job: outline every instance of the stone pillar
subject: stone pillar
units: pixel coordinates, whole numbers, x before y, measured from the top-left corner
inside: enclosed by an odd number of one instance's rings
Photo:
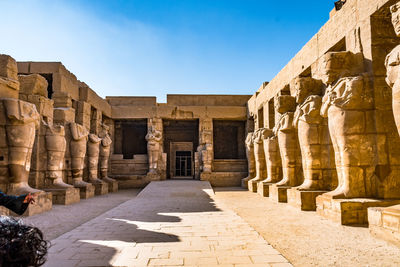
[[[253,140],[254,150],[255,162],[256,176],[252,179],[248,181],[248,187],[249,191],[253,192],[257,192],[257,183],[265,179],[266,177],[266,166],[264,150],[263,142],[264,136],[264,132],[267,130],[264,128],[260,128],[255,131],[254,134]]]
[[[109,192],[117,192],[118,190],[118,182],[115,180],[109,177],[108,176],[109,160],[112,141],[109,134],[109,128],[110,127],[103,123],[100,126],[100,130],[99,137],[101,138],[100,149],[100,174],[101,180],[109,184],[108,185]]]
[[[316,197],[330,189],[330,184],[332,181],[332,170],[330,162],[334,162],[334,159],[329,152],[333,150],[330,145],[325,142],[327,130],[326,120],[320,114],[320,110],[322,103],[322,82],[309,77],[297,77],[292,84],[292,90],[296,95],[296,102],[298,105],[294,117],[293,125],[297,128],[298,136],[302,158],[302,164],[304,176],[304,182],[299,186],[288,190],[288,203],[303,210],[316,210]]]
[[[255,161],[254,153],[253,134],[255,132],[249,132],[246,137],[245,142],[246,151],[246,155],[248,163],[248,176],[245,178],[241,180],[241,187],[246,188],[248,187],[248,181],[252,179],[256,176]]]
[[[282,167],[283,178],[278,183],[271,185],[269,189],[270,197],[274,200],[280,202],[287,202],[287,189],[300,185],[303,181],[303,176],[301,166],[301,157],[299,149],[298,138],[296,129],[293,126],[294,111],[296,107],[295,98],[288,95],[277,96],[275,103],[276,103],[276,111],[281,114],[280,119],[277,123],[274,129],[278,138]]]
[[[282,165],[281,161],[279,148],[278,139],[273,130],[268,129],[265,134],[263,142],[265,155],[267,175],[266,179],[258,183],[257,188],[257,193],[265,197],[269,197],[269,186],[277,182],[282,179]]]
[[[214,156],[213,149],[213,124],[212,119],[208,118],[200,119],[199,126],[199,145],[197,149],[199,157],[200,173],[200,180],[210,180],[211,178],[213,160]]]
[[[83,172],[88,136],[88,132],[85,127],[79,124],[75,123],[70,123],[69,125],[71,136],[70,147],[71,163],[71,167],[73,183],[74,187],[79,188],[80,190],[80,198],[86,199],[94,196],[95,190],[94,186],[89,183],[83,181]]]
[[[146,176],[148,181],[159,180],[163,179],[166,175],[166,158],[163,152],[163,148],[162,123],[162,119],[158,118],[149,119],[148,132],[146,136],[148,156],[149,167],[149,171]]]
[[[107,194],[108,192],[108,184],[104,182],[98,178],[99,159],[100,151],[100,146],[101,138],[94,134],[89,134],[88,139],[87,145],[88,175],[88,182],[95,186],[95,193],[96,195],[100,195]]]

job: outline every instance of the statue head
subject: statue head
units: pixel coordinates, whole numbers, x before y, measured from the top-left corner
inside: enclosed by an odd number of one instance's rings
[[[283,95],[281,96],[276,96],[274,100],[276,113],[277,112],[283,114],[283,113],[290,112],[294,112],[296,107],[296,104],[295,97],[293,97],[289,95]]]
[[[393,5],[390,7],[390,11],[392,16],[392,22],[394,29],[395,32],[398,37],[400,37],[400,2],[397,2],[397,3]]]
[[[335,82],[339,79],[343,77],[355,76],[364,72],[364,67],[363,56],[361,53],[355,54],[351,52],[347,51],[343,51],[339,52],[329,52],[325,54],[317,61],[312,70],[312,74],[313,78],[322,80],[323,83],[327,85],[333,84]]]
[[[291,90],[295,95],[296,103],[300,104],[304,102],[308,96],[313,95],[321,95],[322,93],[322,83],[320,80],[316,80],[310,77],[298,77],[293,80],[293,81],[291,85]]]

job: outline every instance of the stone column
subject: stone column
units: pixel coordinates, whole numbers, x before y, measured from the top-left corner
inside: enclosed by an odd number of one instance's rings
[[[108,184],[99,179],[98,176],[100,146],[101,138],[94,134],[89,134],[88,139],[87,148],[88,170],[88,180],[91,184],[95,186],[95,193],[96,195],[100,195],[107,194],[108,192]]]
[[[254,153],[253,134],[255,132],[249,132],[246,137],[245,142],[246,151],[246,155],[248,163],[248,176],[245,178],[241,180],[241,187],[246,188],[248,187],[248,181],[252,179],[256,176],[255,161]]]
[[[148,159],[149,165],[149,172],[147,173],[147,177],[149,181],[156,180],[161,180],[161,169],[160,162],[163,158],[162,139],[163,139],[162,135],[162,131],[157,127],[160,123],[156,123],[162,119],[153,118],[155,119],[150,119],[149,123],[148,132],[145,138],[147,142]],[[161,127],[162,129],[162,122]]]
[[[199,156],[200,174],[200,180],[209,180],[211,179],[213,159],[214,158],[213,149],[213,124],[212,119],[208,118],[204,118],[199,120],[199,145],[197,149],[197,152]]]
[[[94,196],[95,190],[94,186],[89,183],[83,181],[83,174],[84,162],[86,153],[88,136],[88,132],[85,127],[79,124],[75,123],[70,123],[69,126],[71,134],[70,148],[71,160],[71,166],[73,183],[74,187],[79,188],[80,190],[80,197],[85,199]]]
[[[100,130],[99,137],[101,138],[100,149],[100,174],[101,180],[108,183],[108,186],[109,192],[117,192],[118,190],[118,182],[115,180],[109,177],[108,176],[109,160],[112,141],[109,134],[109,128],[110,127],[103,123],[100,126]]]
[[[264,136],[265,128],[260,128],[255,131],[253,140],[254,150],[255,161],[256,175],[254,178],[248,181],[248,187],[249,191],[253,192],[257,192],[257,183],[265,179],[266,177],[266,166],[264,150],[263,142]]]

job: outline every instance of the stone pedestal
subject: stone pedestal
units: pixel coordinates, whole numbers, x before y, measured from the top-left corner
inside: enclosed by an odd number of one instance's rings
[[[385,208],[380,207],[376,207],[368,208],[368,220],[370,233],[374,236],[380,239],[384,240],[400,247],[400,205],[395,205],[397,206],[392,206]]]
[[[110,193],[117,192],[118,190],[118,181],[114,181],[116,180],[112,181],[104,181],[107,183],[108,187],[108,192]]]
[[[259,181],[255,180],[250,180],[248,181],[248,185],[247,187],[250,192],[258,193],[257,192],[257,185]]]
[[[80,191],[80,199],[86,199],[94,197],[95,193],[95,189],[94,185],[88,185],[84,187],[80,187],[78,188]]]
[[[108,193],[108,183],[96,183],[92,185],[95,187],[95,195],[103,195]]]
[[[72,188],[62,189],[43,189],[47,192],[51,192],[52,194],[52,203],[55,204],[64,205],[68,205],[80,202],[80,191],[78,188],[70,187]]]
[[[291,188],[292,187],[286,186],[278,186],[275,184],[269,186],[269,195],[270,199],[276,202],[280,202],[285,203],[287,202],[287,190]]]
[[[269,197],[269,187],[275,183],[264,182],[262,181],[263,182],[258,182],[257,187],[257,193],[262,196],[265,197]]]
[[[35,198],[35,204],[30,204],[25,212],[22,216],[26,216],[25,217],[43,213],[51,210],[52,208],[52,193],[50,192],[40,192]],[[14,217],[20,215],[18,215],[13,212],[9,211],[9,215]]]
[[[327,192],[328,191],[301,191],[296,188],[292,188],[287,190],[287,200],[288,204],[292,206],[300,209],[304,211],[315,211],[316,209],[316,198],[320,195]]]
[[[362,198],[346,199],[334,199],[328,195],[322,194],[316,198],[316,202],[317,208],[316,210],[319,215],[332,221],[340,223],[344,225],[366,226],[368,223],[368,208],[373,207],[386,207],[398,204],[400,203],[400,200],[383,200]]]

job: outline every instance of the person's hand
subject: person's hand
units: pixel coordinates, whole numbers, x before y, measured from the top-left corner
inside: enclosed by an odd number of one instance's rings
[[[35,202],[35,194],[33,194],[29,193],[25,198],[23,202],[24,203],[34,204]]]

